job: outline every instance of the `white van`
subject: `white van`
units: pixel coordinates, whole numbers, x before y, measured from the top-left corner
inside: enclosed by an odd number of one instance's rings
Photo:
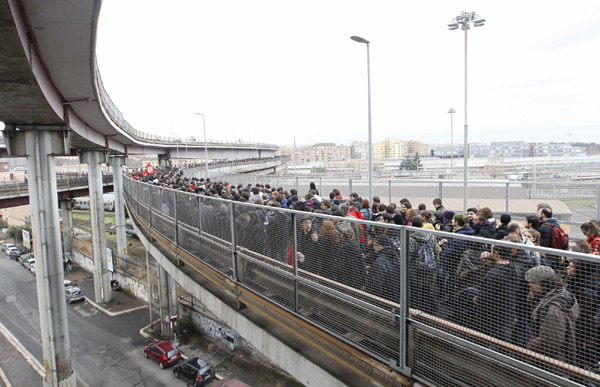
[[[6,243],[2,245],[1,248],[2,251],[6,251],[9,247],[16,247],[14,243]]]
[[[5,252],[8,256],[13,251],[19,251],[16,246],[13,245],[13,246],[8,247],[5,251]]]

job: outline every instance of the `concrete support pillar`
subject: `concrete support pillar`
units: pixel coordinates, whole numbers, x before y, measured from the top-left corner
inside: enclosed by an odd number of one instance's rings
[[[169,293],[169,312],[170,316],[178,316],[177,293],[177,283],[174,277],[169,275],[168,277]],[[171,333],[173,336],[174,326]]]
[[[125,214],[123,190],[123,185],[122,166],[124,163],[124,157],[112,157],[110,161],[113,171],[113,176],[115,208],[115,217],[117,241],[117,253],[122,256],[127,255],[126,228],[125,227]]]
[[[71,200],[61,200],[60,203],[61,213],[63,228],[63,233],[64,249],[65,255],[72,257],[72,247],[74,234],[73,229],[73,218],[72,205]]]
[[[168,153],[164,154],[159,154],[158,157],[158,163],[159,167],[163,168],[168,166],[170,162],[170,154]]]
[[[8,127],[4,135],[9,156],[25,156],[27,160],[28,183],[31,211],[31,219],[37,275],[36,277],[42,346],[45,375],[43,379],[43,386],[76,386],[76,380],[72,367],[66,302],[64,295],[64,277],[57,195],[57,191],[54,156],[67,154],[70,149],[70,133],[64,130],[52,131],[15,131]]]
[[[161,338],[172,338],[171,325],[169,318],[171,317],[170,311],[169,300],[169,277],[167,272],[162,266],[158,265],[159,283],[159,304],[161,327]]]
[[[81,161],[88,164],[88,181],[90,197],[90,212],[92,243],[92,249],[94,264],[94,287],[95,303],[104,304],[112,300],[112,290],[110,284],[111,278],[111,274],[108,270],[104,210],[101,163],[107,163],[107,153],[99,151],[85,151],[81,153]]]

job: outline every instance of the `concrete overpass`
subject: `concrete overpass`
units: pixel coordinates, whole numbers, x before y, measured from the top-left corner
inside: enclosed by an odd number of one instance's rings
[[[103,85],[95,55],[96,36],[101,0],[60,0],[49,2],[42,0],[0,0],[0,119],[5,125],[3,136],[7,147],[0,147],[0,157],[25,157],[27,161],[29,201],[31,205],[41,330],[45,372],[44,385],[75,386],[75,376],[72,369],[64,295],[62,259],[58,207],[56,201],[58,197],[55,156],[78,155],[81,162],[88,164],[88,179],[94,260],[95,302],[104,303],[111,299],[110,278],[107,263],[102,196],[102,164],[111,164],[114,172],[118,247],[121,253],[126,249],[124,209],[122,198],[122,169],[128,155],[158,154],[163,166],[183,146],[178,140],[148,134],[131,126],[113,103]],[[269,144],[188,141],[186,145],[188,158],[196,156],[207,150],[209,159],[263,157],[272,157],[277,147]],[[69,200],[60,200],[63,215],[70,212]],[[71,227],[68,216],[63,216],[66,228]]]

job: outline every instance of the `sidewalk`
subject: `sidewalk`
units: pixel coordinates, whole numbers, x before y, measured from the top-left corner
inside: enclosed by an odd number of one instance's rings
[[[229,379],[236,378],[252,386],[298,387],[303,385],[286,374],[271,367],[265,362],[257,360],[248,350],[239,348],[231,350],[223,343],[204,334],[194,332],[188,329],[182,331],[181,335],[177,337],[178,347],[185,358],[199,357],[210,363],[216,369],[217,379]],[[147,304],[123,291],[112,291],[113,299],[104,305],[99,305],[94,302],[94,291],[93,274],[74,264],[65,274],[65,278],[70,280],[83,291],[88,303],[109,316],[116,316],[142,308],[147,308]],[[148,325],[140,330],[140,334],[148,341],[162,340],[160,336],[160,323],[155,321],[152,331]]]
[[[71,280],[75,286],[79,287],[83,291],[86,301],[104,313],[110,316],[115,316],[143,308],[147,308],[147,303],[143,302],[123,291],[112,291],[112,300],[104,305],[99,305],[95,303],[94,288],[93,274],[73,263],[72,270],[65,271],[65,279]]]

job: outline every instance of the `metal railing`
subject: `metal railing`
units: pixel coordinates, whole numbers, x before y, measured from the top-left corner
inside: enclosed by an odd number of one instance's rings
[[[155,144],[170,145],[175,145],[204,146],[204,141],[192,137],[184,139],[166,136],[158,136],[143,132],[136,129],[126,121],[123,115],[111,99],[104,87],[98,66],[97,59],[94,57],[95,75],[96,85],[100,99],[101,106],[114,124],[137,140],[151,142]],[[262,143],[254,143],[238,141],[208,140],[208,146],[213,147],[223,147],[225,146],[232,147],[278,149],[277,145]]]
[[[587,385],[600,382],[600,375],[593,371],[598,362],[596,326],[599,298],[590,299],[585,286],[597,275],[600,259],[592,255],[473,237],[464,228],[463,233],[449,233],[327,215],[254,205],[176,191],[125,178],[124,189],[129,209],[165,238],[240,285],[277,304],[330,334],[404,374],[434,385]],[[541,284],[530,296],[528,281]],[[570,287],[562,287],[558,274],[563,275]]]
[[[28,196],[28,182],[25,176],[23,179],[5,180],[0,180],[0,198],[6,198]],[[57,190],[60,192],[65,191],[69,191],[73,189],[80,189],[88,186],[88,178],[87,174],[57,174]],[[102,174],[102,185],[113,185],[113,174]]]

